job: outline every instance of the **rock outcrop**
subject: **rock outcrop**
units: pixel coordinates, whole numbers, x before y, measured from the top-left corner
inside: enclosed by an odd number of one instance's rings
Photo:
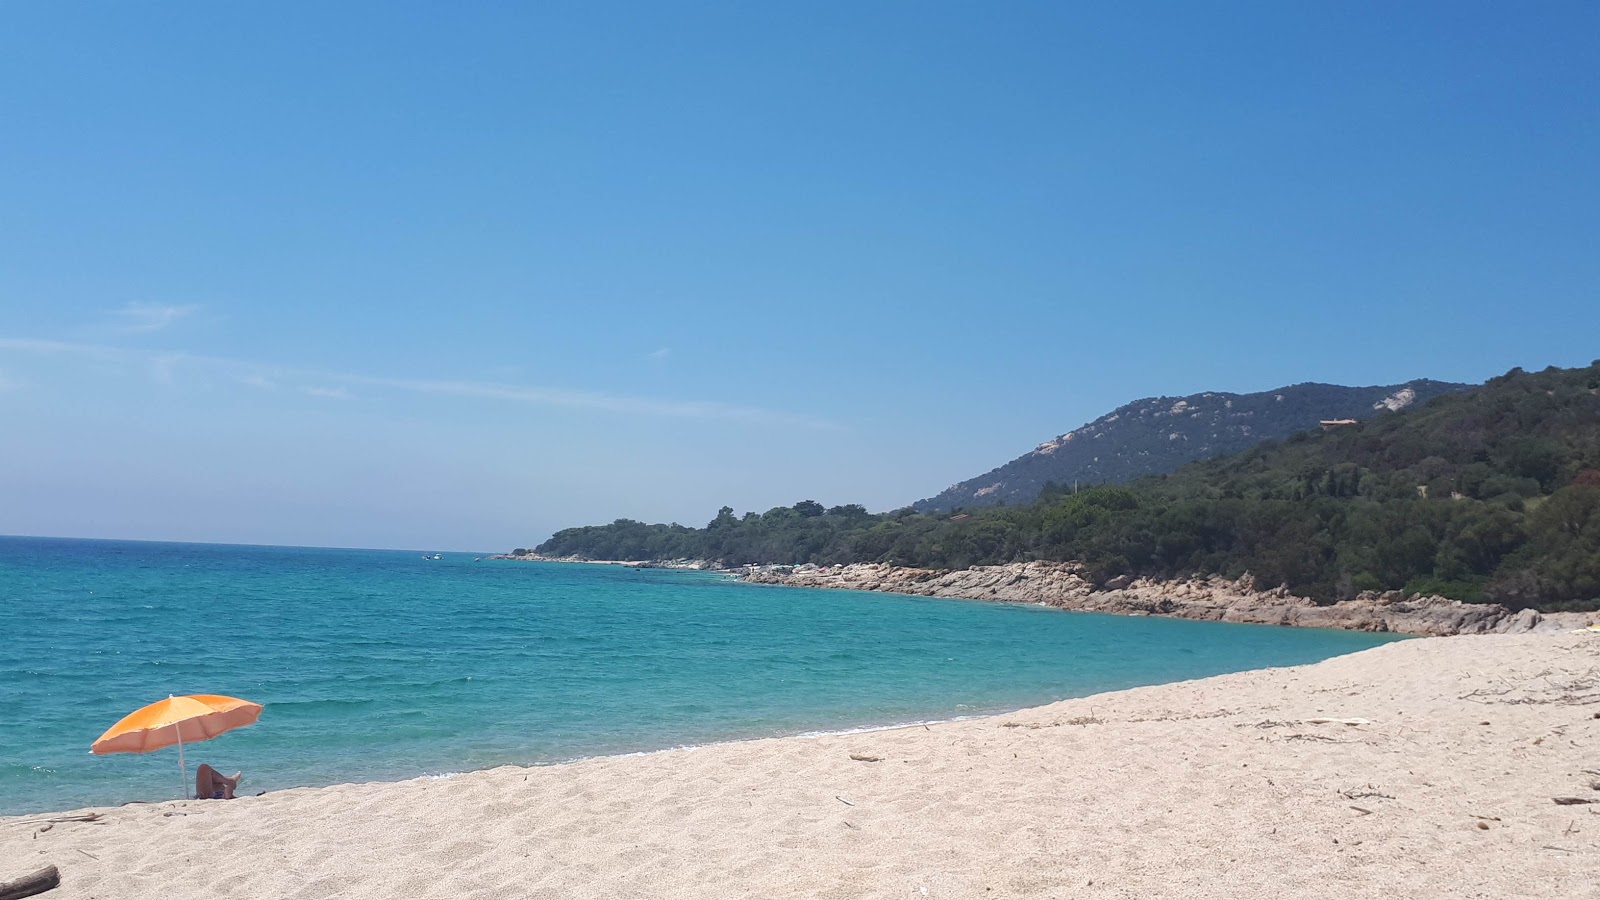
[[[774,566],[736,570],[736,574],[750,583],[878,591],[923,596],[1040,604],[1064,609],[1130,615],[1157,615],[1201,620],[1402,633],[1425,636],[1497,633],[1554,632],[1600,623],[1600,613],[1539,613],[1532,610],[1513,611],[1496,604],[1465,603],[1437,596],[1406,595],[1401,592],[1364,592],[1354,599],[1323,606],[1282,588],[1260,589],[1250,574],[1234,580],[1218,576],[1172,581],[1118,577],[1099,585],[1086,578],[1082,567],[1074,563],[1033,562],[945,571],[862,563],[838,567]]]

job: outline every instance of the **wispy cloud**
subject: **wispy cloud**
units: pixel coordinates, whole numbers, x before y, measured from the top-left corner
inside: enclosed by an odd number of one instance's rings
[[[12,350],[40,355],[71,355],[110,360],[132,360],[136,358],[149,358],[152,354],[105,346],[45,339],[15,338],[0,338],[0,349]]]
[[[175,383],[175,378],[178,368],[186,362],[186,357],[179,353],[154,354],[149,361],[149,370],[151,378],[158,384],[171,385]]]
[[[671,352],[670,348],[666,347],[662,347],[647,354],[646,358],[653,361],[662,361],[668,358]]]
[[[624,414],[709,419],[741,420],[758,423],[828,429],[838,429],[838,424],[823,419],[792,413],[706,401],[674,401],[601,393],[465,381],[437,381],[385,378],[347,374],[342,377],[352,383],[415,393],[515,402],[539,406],[597,410]]]
[[[111,313],[119,330],[126,333],[148,333],[162,330],[176,321],[194,313],[200,308],[196,305],[170,305],[146,303],[129,303]]]
[[[0,338],[0,350],[48,356],[70,356],[141,368],[160,383],[170,383],[182,373],[222,376],[230,381],[257,388],[282,386],[313,397],[352,399],[354,388],[420,395],[447,396],[540,407],[585,410],[628,415],[734,421],[760,425],[835,430],[842,426],[829,420],[803,414],[709,401],[685,401],[470,380],[438,380],[386,377],[360,373],[291,367],[223,357],[27,338]]]

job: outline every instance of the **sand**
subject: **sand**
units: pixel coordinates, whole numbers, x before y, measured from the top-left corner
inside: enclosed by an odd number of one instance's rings
[[[1322,897],[1600,898],[1600,805],[1555,805],[1553,797],[1600,797],[1600,635],[1442,637],[1397,643],[1305,667],[1258,671],[1106,694],[995,717],[850,735],[764,740],[536,768],[503,768],[440,779],[294,790],[232,801],[182,802],[108,809],[99,822],[62,822],[39,834],[41,815],[0,819],[0,882],[53,862],[64,881],[48,898],[701,898]],[[1367,725],[1310,721],[1322,717],[1366,720]]]

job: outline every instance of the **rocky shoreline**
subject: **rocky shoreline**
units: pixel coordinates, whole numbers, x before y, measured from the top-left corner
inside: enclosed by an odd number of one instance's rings
[[[1323,606],[1282,588],[1261,589],[1250,575],[1235,580],[1214,576],[1168,581],[1121,576],[1099,585],[1085,578],[1082,567],[1073,563],[1029,562],[946,571],[873,564],[837,566],[764,566],[732,570],[748,583],[888,592],[921,596],[1040,604],[1063,609],[1129,615],[1156,615],[1209,621],[1328,628],[1434,636],[1568,631],[1600,623],[1600,613],[1541,613],[1531,610],[1513,611],[1496,604],[1465,603],[1437,596],[1408,595],[1401,592],[1363,592],[1354,599]]]
[[[1043,561],[943,570],[865,563],[840,566],[790,565],[747,566],[724,569],[707,560],[598,560],[572,556],[556,557],[529,552],[490,556],[485,559],[577,563],[633,567],[725,572],[747,583],[896,593],[905,595],[1037,604],[1063,609],[1123,615],[1151,615],[1209,621],[1339,629],[1432,636],[1561,632],[1600,624],[1600,613],[1514,611],[1498,604],[1466,603],[1442,597],[1399,592],[1363,592],[1353,599],[1326,605],[1290,593],[1283,586],[1263,590],[1249,574],[1237,579],[1212,576],[1167,580],[1121,576],[1098,584],[1087,577],[1080,563]]]

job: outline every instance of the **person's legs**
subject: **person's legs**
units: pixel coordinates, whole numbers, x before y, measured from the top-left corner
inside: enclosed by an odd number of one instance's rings
[[[202,763],[196,768],[195,799],[212,799],[215,795],[216,788],[215,783],[221,774],[208,764]]]
[[[201,799],[217,798],[219,791],[223,799],[234,799],[235,791],[243,772],[237,772],[231,777],[224,776],[208,764],[201,763],[196,771],[196,798]]]

